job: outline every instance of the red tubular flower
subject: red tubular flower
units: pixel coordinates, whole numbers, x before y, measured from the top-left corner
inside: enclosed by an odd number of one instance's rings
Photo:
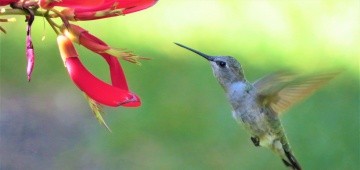
[[[72,20],[92,20],[110,17],[122,15],[131,13],[139,11],[150,7],[154,5],[157,1],[158,0],[107,0],[102,4],[97,6],[89,7],[70,8],[66,9],[61,12],[67,19]]]
[[[117,82],[116,85],[112,86],[102,81],[91,74],[83,65],[79,59],[76,51],[70,39],[63,35],[59,35],[57,39],[61,56],[64,62],[70,76],[74,83],[83,91],[90,97],[101,104],[114,107],[122,105],[124,106],[133,107],[139,106],[141,104],[139,98],[134,94],[128,91],[126,86],[122,83]],[[120,63],[116,64],[116,61],[109,58],[108,56],[104,58],[108,58],[108,62],[112,71],[112,78],[116,78],[120,77],[124,80],[122,69],[119,72],[119,68],[121,68]],[[117,87],[121,86],[122,88]]]
[[[1,0],[0,2],[0,6],[3,6],[8,5],[14,2],[18,2],[20,0]]]
[[[74,42],[76,42],[90,50],[96,53],[101,54],[108,54],[114,57],[120,58],[133,63],[139,63],[138,60],[141,59],[147,59],[135,55],[129,52],[122,51],[121,49],[116,49],[112,48],[109,46],[104,42],[98,38],[91,34],[86,30],[76,25],[70,24],[69,28],[68,29],[64,27],[63,26],[62,32],[69,38]]]
[[[73,41],[76,42],[90,50],[102,56],[107,62],[109,66],[112,84],[114,86],[124,90],[129,91],[129,90],[125,76],[121,66],[118,60],[112,55],[118,55],[116,56],[122,55],[123,59],[132,62],[137,63],[137,60],[133,54],[119,51],[111,48],[104,42],[91,34],[86,30],[76,25],[71,24],[69,28],[70,32],[65,28],[61,31],[69,38]],[[128,107],[135,107],[139,105],[138,103],[132,102],[122,105]],[[141,100],[137,97],[136,95],[137,100]]]
[[[85,7],[91,7],[103,4],[104,2],[104,0],[39,0],[39,3],[40,7],[47,9],[51,8],[55,6],[70,7],[70,8]]]

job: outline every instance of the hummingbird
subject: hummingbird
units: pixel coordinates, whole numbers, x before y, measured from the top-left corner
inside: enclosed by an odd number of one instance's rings
[[[298,170],[302,169],[299,163],[296,159],[291,149],[283,127],[279,118],[280,114],[302,99],[309,95],[326,83],[338,74],[338,72],[306,76],[301,76],[285,71],[279,71],[263,77],[252,83],[246,80],[241,64],[234,58],[230,56],[211,56],[190,48],[178,43],[174,43],[201,56],[211,63],[212,70],[214,75],[224,90],[233,110],[232,115],[236,121],[243,125],[250,135],[250,139],[256,147],[260,146],[270,148],[275,154],[279,155],[285,165],[291,169]]]

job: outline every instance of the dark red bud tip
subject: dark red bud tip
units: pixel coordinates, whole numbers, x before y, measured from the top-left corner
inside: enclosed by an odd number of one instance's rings
[[[18,2],[20,0],[0,0],[0,6],[3,6],[8,5],[14,2]]]
[[[141,106],[141,102],[140,98],[136,95],[132,93],[130,94],[132,94],[132,98],[130,100],[126,101],[122,104],[121,105],[125,107],[137,107]]]

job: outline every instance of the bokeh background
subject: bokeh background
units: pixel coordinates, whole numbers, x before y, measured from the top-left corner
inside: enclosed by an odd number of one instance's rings
[[[249,80],[254,81],[260,77],[276,70],[289,69],[302,73],[313,73],[340,68],[344,68],[344,72],[315,94],[297,105],[282,116],[282,121],[295,154],[304,169],[344,169],[351,170],[360,169],[359,106],[360,3],[356,0],[332,1],[307,0],[303,1],[274,1],[194,0],[171,1],[161,0],[154,6],[144,11],[124,16],[102,20],[75,23],[82,26],[114,47],[127,48],[139,55],[152,58],[150,61],[142,61],[142,67],[122,61],[131,90],[141,96],[143,104],[140,108],[105,108],[105,119],[114,132],[109,134],[94,118],[82,94],[69,78],[59,55],[55,35],[50,28],[40,16],[36,18],[33,28],[33,37],[36,54],[36,62],[32,80],[29,84],[26,78],[25,39],[25,24],[23,17],[17,17],[16,23],[0,23],[9,33],[0,35],[1,51],[0,74],[1,87],[0,144],[0,169],[286,169],[280,159],[267,149],[254,147],[245,131],[232,118],[231,109],[221,88],[213,77],[209,64],[200,57],[174,45],[173,41],[181,43],[212,55],[230,55],[236,57],[241,63]],[[77,45],[82,60],[91,71],[109,81],[107,64],[100,57]],[[44,34],[46,40],[40,41]]]

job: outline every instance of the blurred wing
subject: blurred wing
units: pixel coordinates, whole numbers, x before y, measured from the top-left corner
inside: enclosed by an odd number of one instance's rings
[[[259,91],[268,91],[266,92],[274,91],[278,91],[280,88],[296,78],[296,75],[287,71],[279,71],[265,76],[254,82],[254,87]]]
[[[278,72],[262,78],[254,83],[254,87],[256,87],[258,91],[258,102],[263,106],[272,108],[278,115],[282,113],[293,105],[311,94],[318,89],[323,85],[340,73],[341,72],[335,72],[331,73],[314,75],[303,77],[298,78],[293,74],[286,72]]]

